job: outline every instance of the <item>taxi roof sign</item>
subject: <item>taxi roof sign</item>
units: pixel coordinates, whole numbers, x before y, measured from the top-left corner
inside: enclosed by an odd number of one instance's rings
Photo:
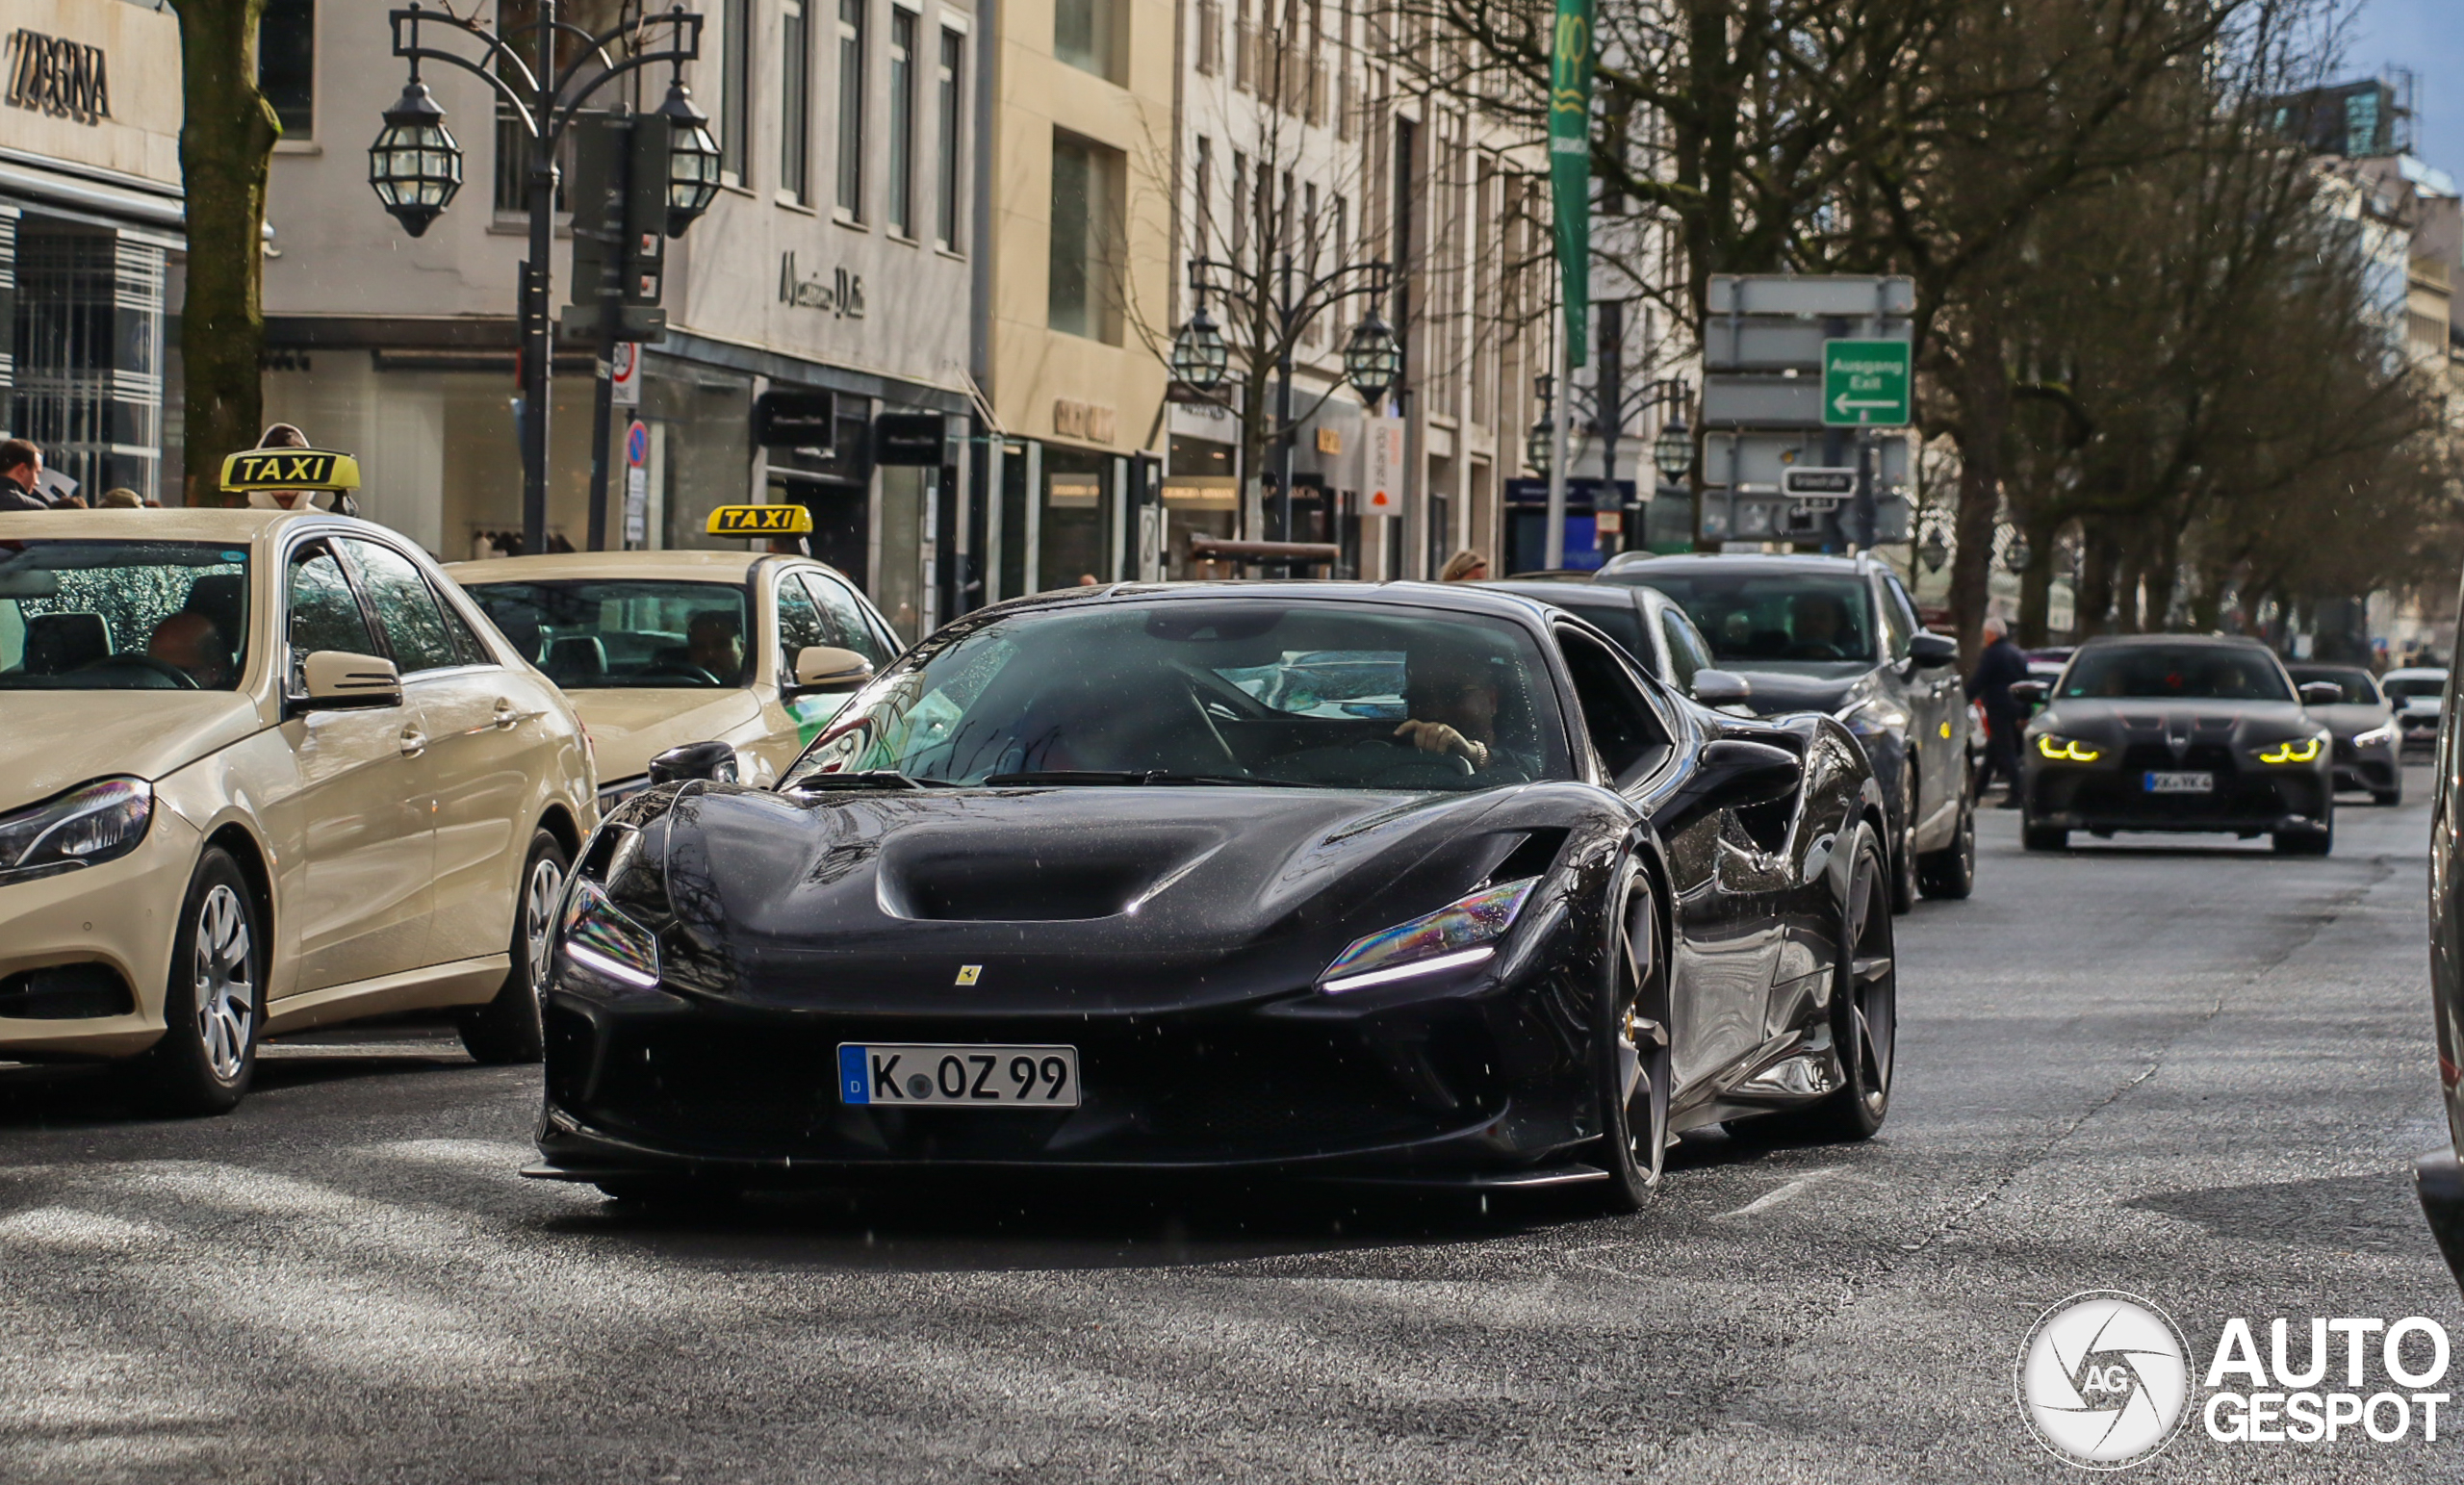
[[[249,449],[229,455],[222,464],[220,488],[229,492],[271,490],[339,491],[359,489],[361,482],[359,467],[354,455],[334,451],[297,448]]]
[[[808,534],[813,530],[810,508],[800,503],[720,505],[709,514],[705,533],[714,536],[737,536],[742,537]]]

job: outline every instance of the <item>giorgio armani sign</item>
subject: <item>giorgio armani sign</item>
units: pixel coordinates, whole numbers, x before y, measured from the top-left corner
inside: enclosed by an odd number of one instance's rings
[[[7,44],[8,84],[5,98],[9,105],[91,125],[111,116],[105,53],[102,47],[56,38],[20,27],[10,35]]]

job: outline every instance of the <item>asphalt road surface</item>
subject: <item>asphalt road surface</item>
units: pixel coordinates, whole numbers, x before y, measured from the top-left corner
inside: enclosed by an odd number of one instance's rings
[[[2076,1291],[2112,1287],[2148,1296],[2179,1321],[2200,1371],[2226,1318],[2292,1318],[2299,1362],[2311,1316],[2464,1319],[2410,1196],[2408,1159],[2441,1141],[2425,977],[2426,776],[2416,768],[2403,809],[2346,808],[2330,859],[2275,858],[2259,844],[2136,838],[2045,858],[2018,851],[2015,814],[1987,813],[1978,896],[1901,919],[1901,1066],[1888,1128],[1869,1145],[1760,1151],[1713,1137],[1687,1139],[1646,1214],[1608,1220],[1559,1205],[1373,1204],[1264,1191],[820,1199],[680,1219],[630,1217],[585,1190],[524,1182],[535,1073],[473,1066],[430,1028],[346,1031],[272,1050],[254,1097],[232,1117],[178,1124],[138,1120],[90,1077],[0,1071],[0,1471],[6,1481],[1572,1480],[2037,1480],[2077,1478],[2031,1439],[2013,1402],[2013,1361],[2038,1314]],[[2454,1480],[2464,1443],[2217,1444],[2193,1421],[2143,1479]]]

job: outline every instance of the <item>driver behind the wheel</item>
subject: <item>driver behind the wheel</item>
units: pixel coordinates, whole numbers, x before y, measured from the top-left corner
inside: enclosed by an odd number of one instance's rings
[[[1844,604],[1835,596],[1824,593],[1801,593],[1795,597],[1791,612],[1794,642],[1789,653],[1791,658],[1815,659],[1838,659],[1846,655],[1840,641],[1849,634],[1853,627]]]
[[[1487,768],[1496,744],[1495,728],[1500,705],[1498,685],[1478,660],[1460,654],[1441,654],[1413,664],[1403,692],[1408,718],[1392,734],[1427,753],[1464,757],[1476,772]]]
[[[218,689],[229,683],[232,656],[217,627],[204,615],[190,610],[172,613],[154,627],[144,653],[154,660],[178,668],[192,678],[200,689]]]
[[[690,662],[723,682],[733,680],[741,671],[743,660],[743,643],[740,619],[735,613],[718,609],[707,609],[695,614],[687,625],[687,656]]]

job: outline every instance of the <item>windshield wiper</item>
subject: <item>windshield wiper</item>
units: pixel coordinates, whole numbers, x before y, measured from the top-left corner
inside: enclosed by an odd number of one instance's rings
[[[890,768],[838,773],[816,772],[797,779],[791,786],[797,789],[829,788],[887,790],[920,790],[928,787],[950,788],[958,786],[948,781],[937,779],[916,779]]]
[[[1165,771],[1043,770],[988,775],[982,782],[987,786],[1047,784],[1083,784],[1126,786],[1148,785],[1223,785],[1268,787],[1317,787],[1292,781],[1241,776],[1230,776]]]

